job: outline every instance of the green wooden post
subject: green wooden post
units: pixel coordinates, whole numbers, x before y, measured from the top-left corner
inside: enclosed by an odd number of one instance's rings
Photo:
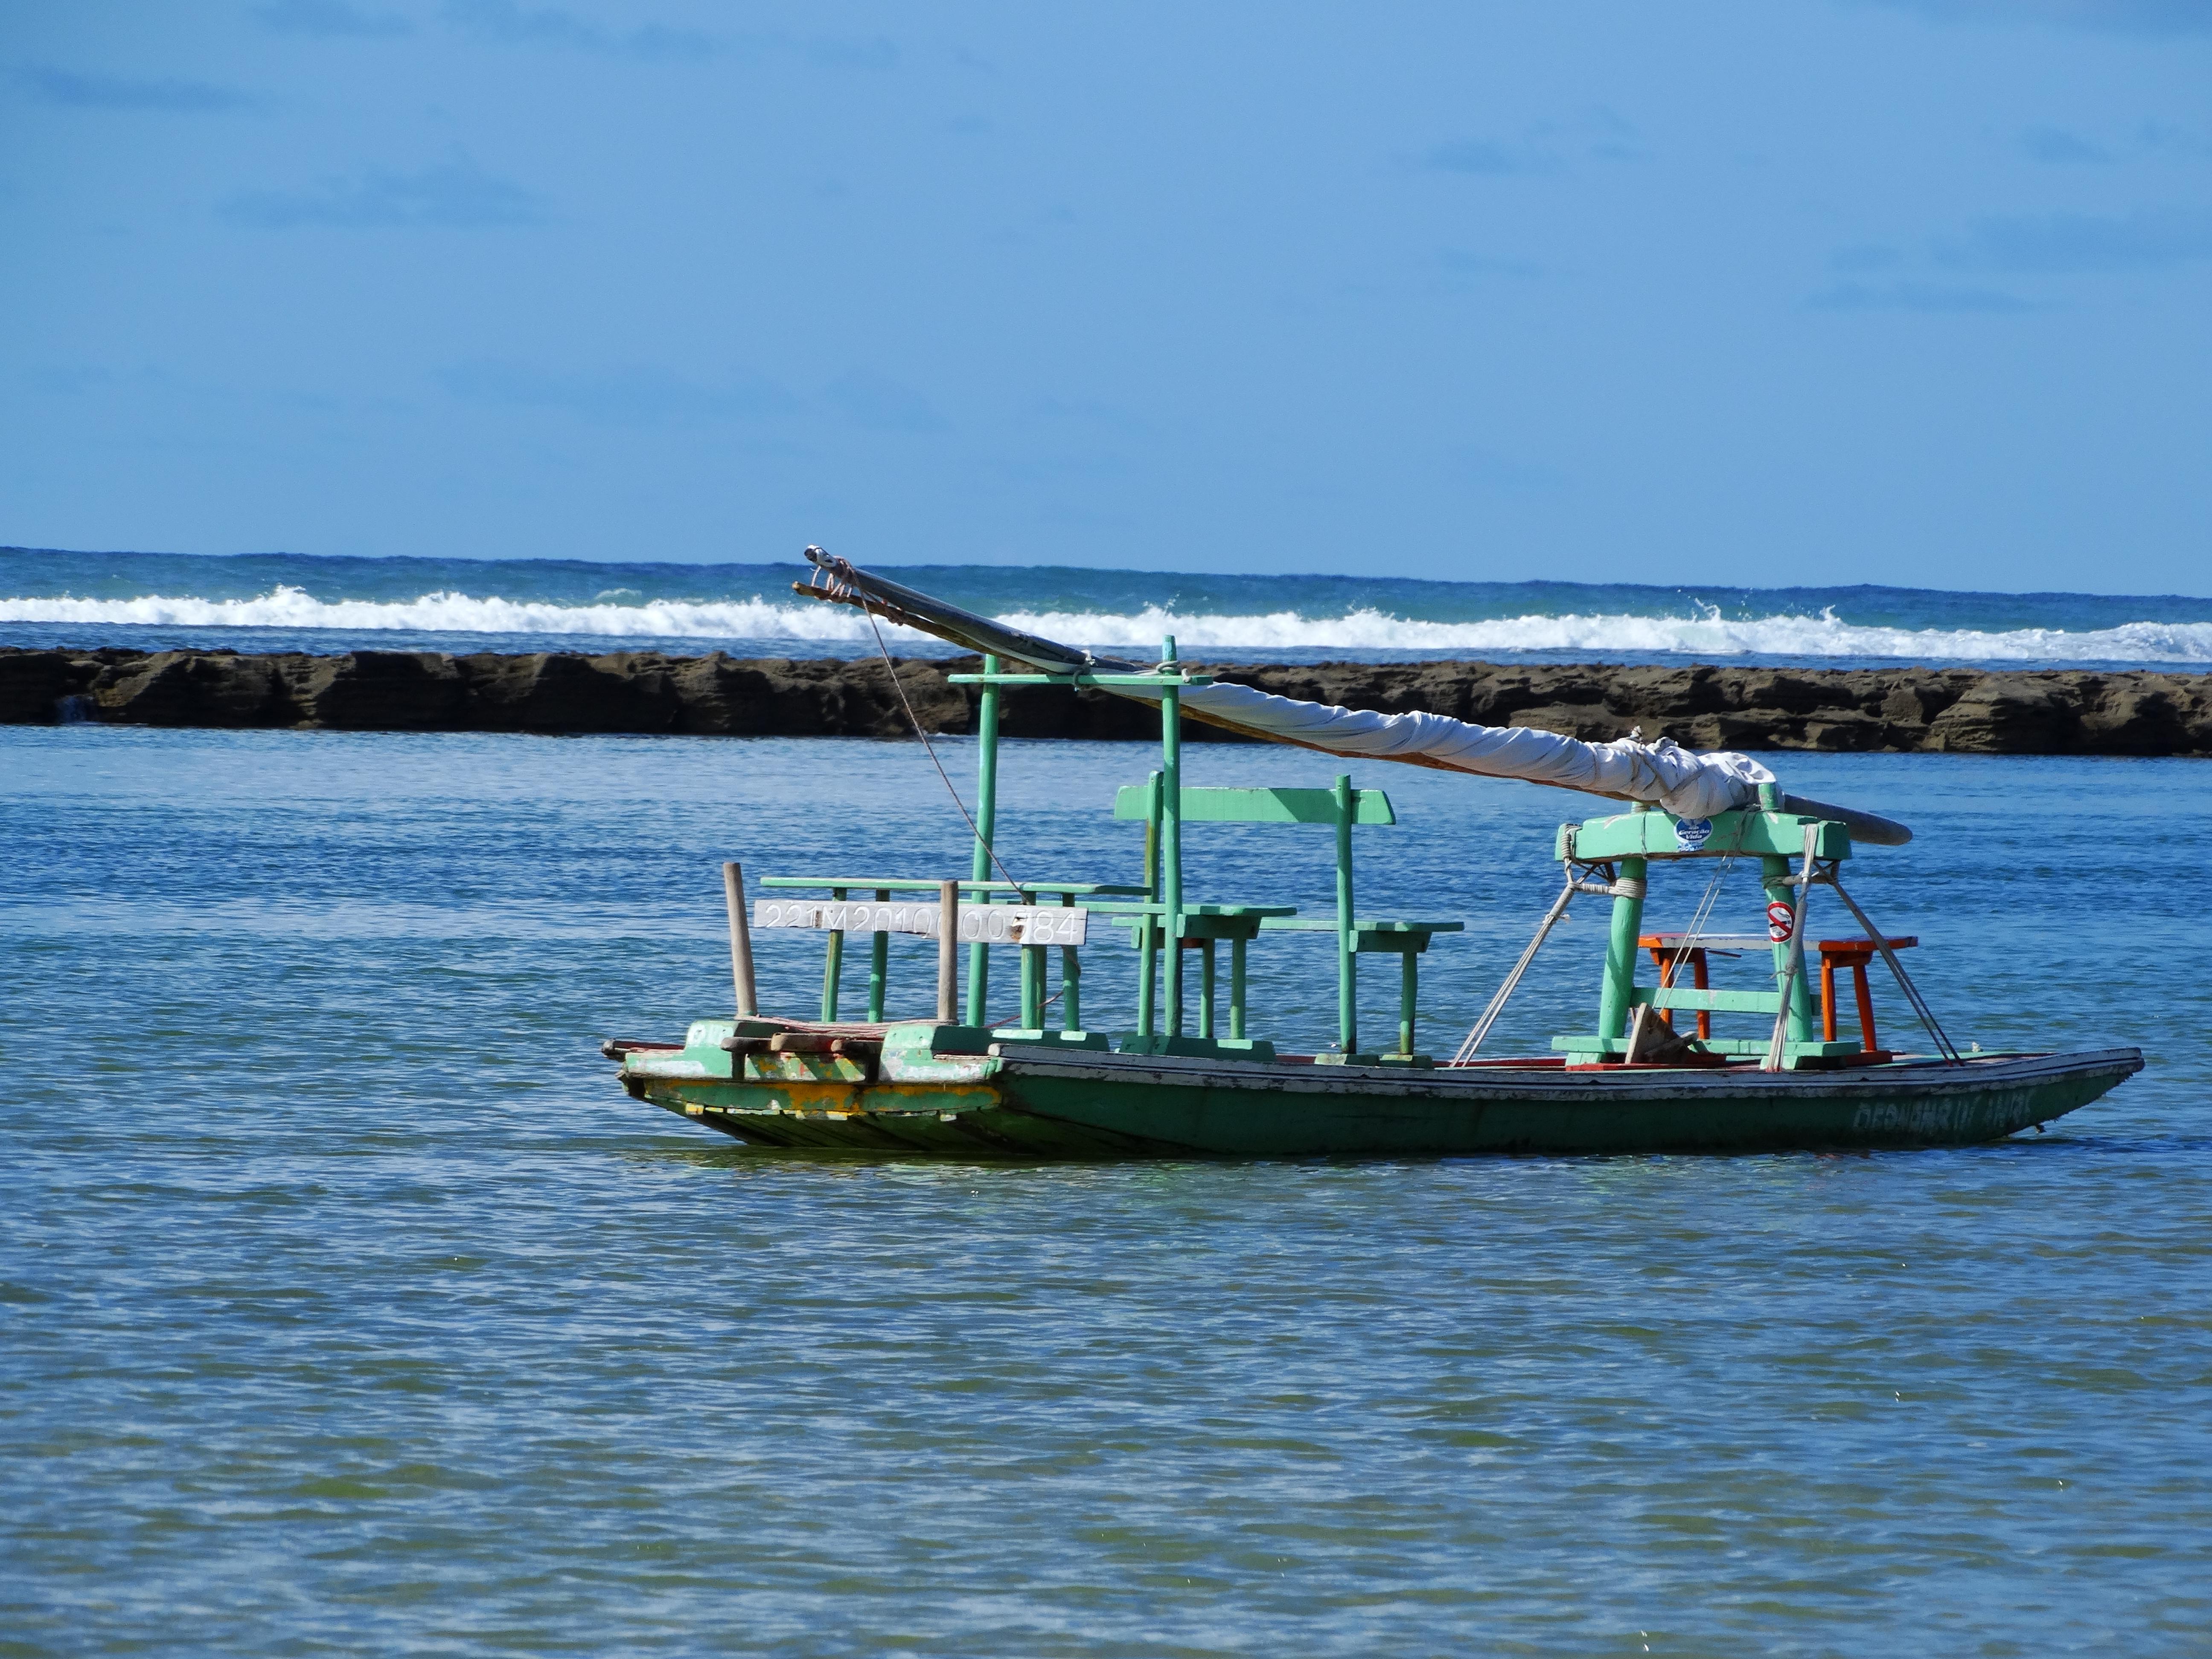
[[[1147,1037],[1156,1033],[1155,1011],[1157,994],[1154,919],[1148,915],[1143,918],[1139,945],[1138,1034]],[[1156,770],[1148,776],[1144,879],[1149,902],[1158,902],[1160,891],[1159,847],[1162,811],[1162,774]]]
[[[1025,945],[1020,947],[1020,983],[1021,1028],[1034,1030],[1042,1029],[1046,946]]]
[[[1410,1056],[1413,1052],[1418,978],[1418,955],[1411,949],[1401,954],[1401,977],[1398,1048],[1397,1053]]]
[[[843,930],[832,930],[828,933],[821,1006],[822,1023],[835,1023],[838,1018],[840,984],[845,935]],[[848,889],[832,888],[832,900],[842,902],[848,896]]]
[[[887,983],[888,949],[889,933],[881,930],[872,933],[868,987],[868,1021],[880,1024],[884,1020]],[[873,892],[878,903],[888,902],[891,890],[878,887]]]
[[[1155,1011],[1157,999],[1154,948],[1155,920],[1148,915],[1139,917],[1137,940],[1139,951],[1137,1023],[1137,1034],[1142,1036],[1151,1036],[1156,1030]]]
[[[1169,1036],[1182,1035],[1183,1029],[1182,954],[1180,943],[1182,900],[1180,703],[1178,688],[1172,684],[1161,686],[1162,775],[1161,803],[1162,902],[1164,908],[1164,994]],[[1163,642],[1161,661],[1164,671],[1177,660],[1174,636],[1167,636]]]
[[[1349,775],[1340,775],[1334,786],[1335,811],[1337,927],[1340,1000],[1340,1047],[1346,1055],[1357,1051],[1357,959],[1354,949],[1352,833],[1355,807]]]
[[[1802,969],[1792,977],[1789,1003],[1787,1039],[1791,1042],[1807,1042],[1814,1038],[1814,1024],[1808,981],[1810,976]],[[1769,855],[1761,859],[1762,884],[1770,905],[1777,903],[1795,908],[1796,890],[1790,881],[1796,872],[1790,858]],[[1778,988],[1789,969],[1793,942],[1785,940],[1772,944],[1775,985]]]
[[[1062,948],[1062,985],[1063,1030],[1072,1031],[1082,1030],[1080,1003],[1081,982],[1080,952],[1076,947]],[[1062,894],[1062,908],[1072,908],[1075,902],[1073,894]]]
[[[1647,860],[1641,857],[1626,857],[1618,861],[1616,885],[1626,890],[1616,893],[1612,913],[1598,1023],[1598,1036],[1607,1038],[1624,1037],[1632,1006],[1648,869]]]
[[[989,881],[992,874],[992,850],[995,823],[995,797],[1000,688],[987,681],[981,689],[978,715],[979,769],[975,845],[971,860],[971,877],[977,881]],[[971,1026],[981,1027],[988,1023],[988,945],[978,941],[969,946],[966,1022]],[[993,653],[982,658],[982,673],[994,676],[1000,672],[1000,659]]]
[[[1159,849],[1161,811],[1161,773],[1155,770],[1148,774],[1142,878],[1149,901],[1158,902],[1159,896],[1160,868]]]
[[[1201,971],[1200,992],[1200,1036],[1210,1040],[1215,1036],[1216,971],[1215,939],[1208,938],[1200,941]]]
[[[1239,936],[1231,941],[1230,1037],[1241,1042],[1246,1038],[1246,939]]]

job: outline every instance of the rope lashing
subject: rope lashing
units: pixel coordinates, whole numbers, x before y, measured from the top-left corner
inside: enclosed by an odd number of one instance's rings
[[[1619,878],[1607,866],[1605,870],[1606,879],[1597,881],[1576,879],[1571,881],[1575,891],[1601,896],[1644,898],[1647,892],[1646,880]]]

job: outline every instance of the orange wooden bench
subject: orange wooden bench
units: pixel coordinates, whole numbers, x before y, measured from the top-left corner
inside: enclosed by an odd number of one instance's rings
[[[1836,971],[1840,966],[1851,971],[1863,1047],[1869,1054],[1879,1051],[1867,966],[1878,952],[1875,940],[1866,938],[1819,941],[1823,1040],[1837,1041]],[[1891,936],[1885,941],[1892,951],[1917,946],[1917,936]]]
[[[1870,1054],[1880,1052],[1867,969],[1878,951],[1872,939],[1821,939],[1811,947],[1819,956],[1823,1042],[1838,1041],[1836,973],[1840,967],[1851,972],[1863,1048]],[[1694,988],[1709,989],[1707,950],[1770,951],[1772,945],[1766,936],[1697,935],[1697,945],[1685,950],[1681,933],[1650,933],[1639,937],[1638,945],[1649,951],[1659,972],[1660,987],[1670,987],[1685,963],[1691,968]],[[1697,1036],[1702,1041],[1711,1036],[1711,1014],[1702,1010],[1697,1015]],[[1888,937],[1887,942],[1892,950],[1915,947],[1917,936]]]

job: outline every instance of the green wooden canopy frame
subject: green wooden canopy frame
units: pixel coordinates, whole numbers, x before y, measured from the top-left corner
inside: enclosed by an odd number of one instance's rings
[[[1850,855],[1850,836],[1846,824],[1781,811],[1776,786],[1762,785],[1759,805],[1692,821],[1641,805],[1629,812],[1560,826],[1553,855],[1565,864],[1607,869],[1613,902],[1595,1031],[1557,1036],[1552,1043],[1570,1065],[1605,1063],[1628,1054],[1630,1019],[1636,1007],[1759,1014],[1783,1029],[1780,1059],[1785,1066],[1858,1054],[1860,1043],[1824,1041],[1818,1032],[1803,963],[1802,921],[1793,858],[1838,860]],[[1740,857],[1757,857],[1769,907],[1782,906],[1796,916],[1789,936],[1771,941],[1776,989],[1761,991],[1698,989],[1677,986],[1643,987],[1635,982],[1650,869],[1654,863]],[[1706,1051],[1721,1055],[1769,1054],[1774,1040],[1706,1039]]]

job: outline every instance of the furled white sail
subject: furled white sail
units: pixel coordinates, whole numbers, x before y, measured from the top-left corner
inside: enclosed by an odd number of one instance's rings
[[[1751,756],[1732,751],[1691,751],[1666,738],[1647,743],[1632,738],[1596,744],[1525,727],[1493,727],[1428,713],[1389,714],[1284,698],[1243,685],[1216,684],[1179,690],[1180,707],[1195,719],[1249,735],[1351,758],[1386,759],[1483,775],[1521,780],[1655,805],[1680,817],[1700,818],[1756,803],[1759,786],[1776,782],[1775,775]],[[994,653],[1055,672],[1141,672],[1146,666],[1109,659],[986,619],[809,547],[805,555],[820,573],[815,585],[799,585],[798,592],[817,599],[854,605],[896,623],[981,652]],[[1858,840],[1899,845],[1911,837],[1905,825],[1870,814],[1784,795],[1784,808],[1843,821]],[[1101,689],[1157,704],[1161,695],[1157,686],[1107,686]]]
[[[1387,759],[1484,775],[1524,780],[1656,805],[1682,817],[1702,818],[1755,802],[1759,785],[1776,781],[1771,770],[1741,752],[1692,752],[1665,738],[1649,743],[1626,738],[1597,744],[1533,728],[1487,726],[1431,713],[1384,714],[1289,699],[1238,684],[1217,684],[1179,692],[1182,709],[1198,718],[1243,732],[1346,757]],[[1113,688],[1157,703],[1158,693],[1146,688]]]

